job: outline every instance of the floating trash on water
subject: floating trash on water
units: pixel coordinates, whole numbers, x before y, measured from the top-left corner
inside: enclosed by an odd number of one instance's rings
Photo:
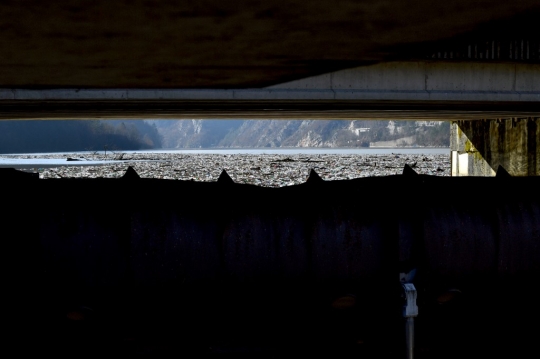
[[[343,180],[363,177],[382,176],[401,174],[405,164],[414,164],[414,173],[441,176],[450,176],[450,155],[441,154],[431,155],[421,154],[381,155],[369,154],[348,155],[328,154],[307,154],[291,155],[269,154],[265,155],[229,154],[189,154],[167,153],[123,153],[122,161],[105,163],[94,166],[81,166],[94,158],[96,154],[67,154],[62,158],[77,158],[76,165],[46,168],[37,168],[41,178],[121,178],[130,166],[142,178],[157,178],[171,180],[217,182],[224,169],[234,183],[243,183],[266,187],[282,187],[305,183],[312,168],[322,181]],[[58,158],[58,154],[47,154],[40,157],[31,154],[32,158]],[[30,158],[30,155],[20,155],[16,158]]]

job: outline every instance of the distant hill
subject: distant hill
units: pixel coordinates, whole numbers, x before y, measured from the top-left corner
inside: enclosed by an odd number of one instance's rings
[[[313,120],[79,120],[57,121],[40,120],[42,121],[0,121],[0,153],[48,152],[117,150],[140,150],[158,148],[247,148],[318,147],[337,148],[352,147],[449,146],[449,122],[379,121]]]
[[[148,122],[156,126],[157,130],[162,137],[163,148],[247,148],[270,147],[378,147],[429,146],[444,147],[449,145],[449,122],[396,121],[324,120],[152,120]]]
[[[60,152],[71,151],[133,150],[157,148],[162,148],[161,138],[155,126],[144,121],[138,120],[67,120],[61,121],[45,120],[21,121],[0,121],[0,153]]]

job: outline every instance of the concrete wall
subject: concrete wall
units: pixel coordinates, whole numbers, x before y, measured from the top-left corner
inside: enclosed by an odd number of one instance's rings
[[[91,100],[98,101],[109,100],[122,101],[137,100],[141,101],[158,100],[164,101],[183,100],[245,101],[264,100],[393,100],[416,101],[518,101],[535,102],[540,101],[540,65],[517,63],[445,62],[387,62],[369,66],[363,66],[334,72],[262,88],[214,89],[48,89],[39,90],[19,89],[0,89],[0,100],[38,101],[43,100]]]
[[[346,98],[347,94],[346,90],[357,90],[379,92],[388,92],[387,97],[393,92],[395,96],[403,92],[416,92],[417,100],[424,99],[426,95],[430,100],[467,99],[468,101],[485,100],[485,95],[489,93],[492,100],[507,100],[522,99],[540,100],[540,66],[528,64],[462,62],[456,63],[446,62],[429,62],[392,62],[349,69],[268,87],[272,89],[331,89],[336,91],[336,96]]]
[[[452,123],[451,134],[452,176],[493,176],[501,165],[511,176],[540,176],[540,118],[510,118],[508,119],[501,119],[477,121],[456,121]]]

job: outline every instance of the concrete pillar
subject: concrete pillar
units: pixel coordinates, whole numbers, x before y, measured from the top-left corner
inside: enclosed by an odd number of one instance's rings
[[[450,146],[451,150],[452,176],[494,176],[500,164],[511,176],[540,176],[540,117],[518,118],[466,121],[452,121]]]

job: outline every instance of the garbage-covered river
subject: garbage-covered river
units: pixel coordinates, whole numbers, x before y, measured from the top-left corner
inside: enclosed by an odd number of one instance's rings
[[[279,187],[304,183],[312,168],[323,180],[341,180],[372,176],[381,176],[401,174],[406,163],[418,173],[441,176],[450,176],[450,150],[446,148],[398,148],[354,149],[239,149],[124,151],[18,154],[0,155],[0,167],[16,168],[24,171],[39,172],[40,178],[120,178],[131,165],[140,177],[176,180],[216,181],[224,169],[235,182],[270,187]]]

